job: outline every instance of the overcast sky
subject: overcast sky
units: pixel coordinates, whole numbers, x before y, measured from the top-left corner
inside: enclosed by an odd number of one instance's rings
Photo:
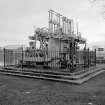
[[[91,43],[99,41],[104,41],[105,39],[105,20],[103,20],[102,12],[101,3],[96,4],[91,4],[89,0],[0,0],[0,46],[11,44],[28,44],[28,37],[29,35],[33,35],[34,29],[36,27],[48,27],[48,10],[51,9],[52,9],[68,17],[69,18],[74,18],[74,20],[79,22],[79,31],[83,32],[82,33],[82,36],[86,38],[89,43]]]

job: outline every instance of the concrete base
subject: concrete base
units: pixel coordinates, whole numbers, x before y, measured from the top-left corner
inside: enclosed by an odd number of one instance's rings
[[[81,84],[98,75],[104,72],[105,71],[104,67],[105,69],[105,66],[98,65],[97,67],[92,70],[88,70],[84,72],[82,72],[78,74],[72,74],[70,75],[66,74],[68,75],[62,74],[57,74],[53,72],[48,72],[50,73],[46,72],[41,72],[41,71],[39,72],[34,70],[34,72],[29,70],[24,71],[26,70],[23,71],[25,72],[18,70],[20,71],[14,70],[4,69],[0,70],[0,74],[3,74],[16,76],[25,77],[32,78],[43,79],[55,81],[66,82],[76,84]]]

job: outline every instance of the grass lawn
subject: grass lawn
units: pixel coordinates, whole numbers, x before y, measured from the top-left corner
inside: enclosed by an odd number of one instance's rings
[[[105,105],[105,73],[103,73],[98,76],[94,78],[83,84],[79,85],[73,85],[73,84],[57,82],[45,80],[35,79],[23,78],[12,76],[0,75],[0,105],[88,105],[88,103],[92,103],[92,105]]]

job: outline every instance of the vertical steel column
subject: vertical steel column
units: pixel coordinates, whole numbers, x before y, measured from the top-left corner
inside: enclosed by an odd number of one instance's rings
[[[50,16],[51,21],[50,25],[51,24],[50,28],[51,26],[51,32],[53,32],[53,22],[52,24],[53,18],[53,14],[52,9],[50,12],[51,16],[50,14],[51,18]]]
[[[78,21],[76,24],[77,32],[77,36],[79,32],[78,31]]]
[[[68,20],[67,18],[66,25],[66,32],[68,35]]]
[[[66,33],[66,18],[65,20],[65,35]]]
[[[72,34],[74,34],[74,24],[73,19],[71,23],[72,24],[71,28],[72,26]]]
[[[67,20],[67,34],[69,34],[69,20]]]
[[[60,15],[56,14],[57,21],[56,26],[57,32],[59,28],[59,16]]]
[[[62,30],[64,34],[64,17],[62,17]]]
[[[65,33],[65,20],[64,22],[64,35]]]
[[[67,33],[67,27],[68,29],[67,22],[67,18],[65,22],[66,23],[66,27],[65,31],[66,29],[66,35]]]
[[[36,49],[36,47],[37,35],[35,31],[34,33],[35,40],[35,44],[34,48]]]
[[[70,31],[70,36],[72,32],[71,29],[71,21],[69,21]]]
[[[65,19],[65,35],[66,33],[66,17]]]
[[[68,27],[67,30],[68,34],[70,34],[70,28],[69,21],[68,19],[67,26]]]
[[[69,34],[69,20],[67,18],[67,34]]]
[[[51,33],[51,14],[49,10],[49,30]]]
[[[58,14],[58,29],[60,29],[60,14]]]

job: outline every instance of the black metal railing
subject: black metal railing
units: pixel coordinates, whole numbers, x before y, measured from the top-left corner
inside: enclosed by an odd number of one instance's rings
[[[82,70],[86,68],[88,68],[92,66],[95,66],[96,64],[96,50],[92,51],[88,50],[90,49],[86,49],[79,51],[78,51],[74,54],[69,51],[54,51],[42,50],[44,51],[40,50],[23,50],[23,48],[19,50],[15,50],[5,49],[4,47],[2,55],[0,55],[0,56],[4,58],[0,58],[0,61],[2,61],[4,65],[2,66],[7,67],[8,65],[8,67],[12,66],[22,68],[22,69],[27,67],[28,68],[35,68],[52,69],[61,70],[73,72],[74,71]]]

